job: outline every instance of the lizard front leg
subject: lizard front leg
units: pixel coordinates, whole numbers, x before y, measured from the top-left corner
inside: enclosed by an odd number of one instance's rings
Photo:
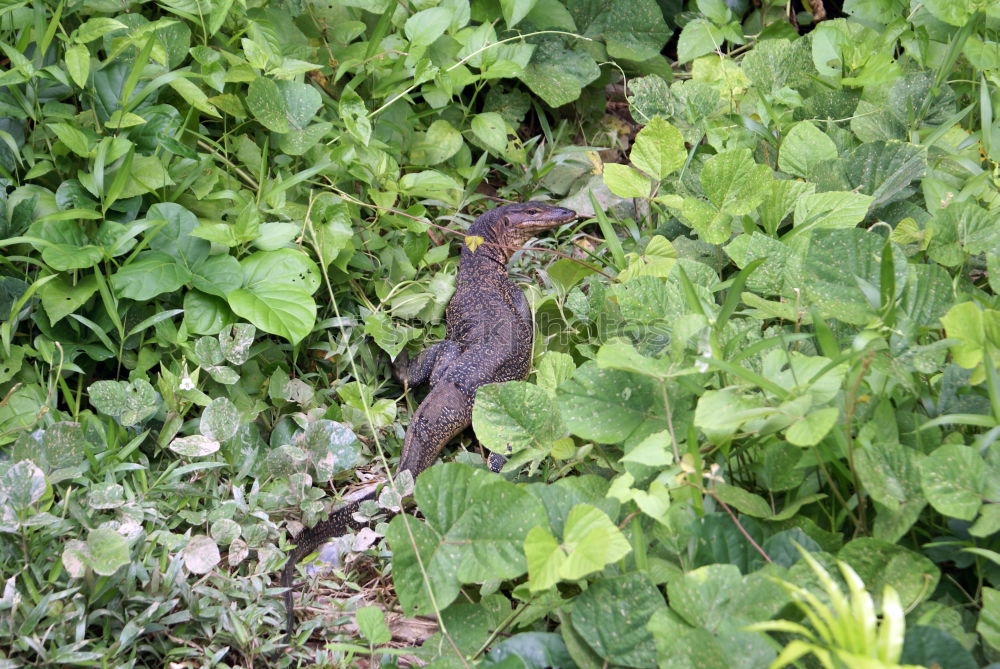
[[[449,340],[444,340],[433,345],[422,351],[415,360],[410,361],[404,351],[393,363],[393,374],[397,381],[404,385],[404,389],[409,389],[430,381],[432,386],[440,376],[450,365],[458,355],[460,351],[456,342]]]

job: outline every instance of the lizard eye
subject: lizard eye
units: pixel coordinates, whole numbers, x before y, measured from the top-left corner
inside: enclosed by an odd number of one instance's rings
[[[540,210],[536,208],[528,208],[525,213],[529,215],[536,215],[540,213]]]

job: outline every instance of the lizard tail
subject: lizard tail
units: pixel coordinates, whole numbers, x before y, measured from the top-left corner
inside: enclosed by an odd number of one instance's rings
[[[286,644],[290,644],[295,621],[292,585],[296,565],[305,557],[314,551],[327,540],[344,535],[351,529],[358,529],[368,524],[354,520],[353,515],[364,500],[375,499],[376,493],[373,491],[367,495],[335,510],[324,520],[318,523],[314,527],[305,529],[294,538],[296,546],[290,553],[281,574],[280,585],[285,588],[284,599],[286,610]]]
[[[432,465],[445,445],[456,435],[470,425],[472,412],[472,395],[465,393],[452,383],[442,382],[435,385],[412,417],[405,436],[398,471],[410,470],[414,477]]]

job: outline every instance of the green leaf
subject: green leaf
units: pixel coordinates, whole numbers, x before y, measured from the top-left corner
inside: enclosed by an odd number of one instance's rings
[[[793,126],[782,141],[779,154],[778,167],[783,171],[793,175],[808,178],[812,177],[815,166],[827,160],[832,160],[838,158],[838,150],[832,139],[809,121],[802,121]]]
[[[919,465],[921,485],[928,502],[939,512],[947,516],[969,521],[974,519],[982,504],[987,474],[985,463],[974,448],[958,444],[947,444],[938,448],[926,457]]]
[[[603,179],[611,192],[620,197],[629,198],[648,198],[651,194],[652,183],[649,178],[630,166],[613,163],[609,163],[604,166]]]
[[[535,6],[538,0],[500,0],[500,5],[504,20],[508,28],[512,28],[526,16]]]
[[[403,30],[413,46],[428,46],[438,39],[448,27],[452,17],[451,12],[442,7],[435,7],[414,13],[406,21]]]
[[[524,540],[531,528],[548,525],[545,512],[539,501],[522,488],[503,480],[495,474],[456,463],[434,466],[419,475],[414,495],[426,519],[426,524],[400,515],[393,519],[386,535],[393,553],[394,580],[401,604],[406,612],[431,612],[433,608],[425,589],[423,573],[427,575],[439,608],[447,607],[457,596],[462,583],[481,583],[488,580],[514,578],[524,573],[527,567],[523,549]],[[411,531],[422,559],[424,570],[420,569],[410,541]],[[404,527],[403,522],[409,522],[410,532]]]
[[[560,572],[566,560],[566,555],[555,538],[546,528],[539,526],[531,529],[525,538],[523,546],[527,564],[529,589],[533,592],[548,590],[560,581]]]
[[[876,141],[863,144],[855,148],[845,157],[844,166],[846,175],[851,185],[862,192],[872,196],[871,208],[874,209],[904,198],[912,194],[916,190],[909,187],[912,182],[923,177],[927,166],[927,147],[896,141]]]
[[[419,133],[416,140],[410,150],[410,159],[416,165],[435,165],[449,159],[461,149],[464,143],[461,133],[452,126],[447,120],[438,119],[431,124],[425,133]],[[506,149],[506,140],[502,148]]]
[[[252,289],[240,288],[225,295],[229,305],[235,314],[247,320],[263,331],[281,336],[296,344],[311,332],[316,318],[316,306],[310,292],[299,286],[286,284],[259,285]]]
[[[399,180],[399,188],[402,193],[415,197],[426,197],[440,199],[446,202],[457,204],[463,190],[461,185],[454,178],[436,170],[426,170],[419,172],[406,174]]]
[[[847,543],[837,554],[837,558],[846,562],[856,571],[871,592],[881,592],[886,585],[891,586],[899,595],[902,605],[908,609],[914,607],[933,593],[941,576],[938,568],[928,557],[897,544],[893,544],[870,538],[860,538]]]
[[[239,426],[240,414],[236,406],[227,397],[217,397],[205,408],[201,416],[199,430],[205,436],[220,442],[224,442],[235,435]]]
[[[535,48],[528,66],[518,76],[528,87],[534,93],[551,107],[558,107],[578,99],[584,86],[588,85],[599,77],[601,72],[593,58],[583,51],[566,47],[566,38],[554,35],[542,35],[529,39]]]
[[[392,638],[391,632],[384,619],[384,613],[378,606],[366,606],[358,609],[355,613],[355,621],[359,631],[364,638],[372,645],[380,645],[388,643]]]
[[[664,20],[663,13],[655,0],[611,0],[600,3],[593,3],[586,0],[571,0],[566,4],[578,26],[586,38],[603,39],[609,56],[634,61],[646,61],[659,55],[670,36],[671,32]]]
[[[214,105],[208,100],[208,96],[195,84],[186,78],[178,77],[169,80],[168,85],[189,104],[196,109],[212,117],[221,118],[221,116]]]
[[[697,18],[687,23],[682,29],[677,45],[678,63],[685,63],[710,53],[720,50],[726,41],[720,29],[704,18]]]
[[[137,256],[136,260],[123,267],[109,278],[118,296],[139,301],[145,301],[163,293],[174,292],[192,279],[191,272],[174,258],[160,251],[144,251]]]
[[[91,150],[95,142],[83,131],[67,123],[51,123],[47,125],[56,135],[64,145],[79,156],[85,158],[89,158]]]
[[[774,515],[770,506],[763,498],[738,487],[726,484],[716,484],[714,491],[720,500],[744,514],[759,518],[769,518]]]
[[[41,287],[39,291],[43,306],[50,321],[53,325],[67,315],[74,312],[85,303],[97,290],[97,282],[93,276],[86,276],[82,278],[74,285],[66,281],[63,277],[59,276]]]
[[[123,426],[127,427],[142,423],[156,412],[160,404],[160,400],[156,392],[148,382],[142,379],[137,379],[129,383],[122,381],[98,381],[87,387],[91,403],[99,412],[113,417]]]
[[[287,133],[293,130],[304,130],[322,103],[319,92],[310,85],[288,80],[275,81],[264,77],[258,77],[250,83],[247,94],[246,103],[251,112],[258,121],[270,130],[277,133]]]
[[[571,377],[576,368],[572,356],[556,351],[548,351],[542,357],[535,371],[537,385],[554,397],[555,391],[562,382]]]
[[[762,404],[732,388],[725,388],[721,390],[707,390],[699,398],[694,418],[695,425],[714,443],[732,437],[746,421],[765,415]]]
[[[637,135],[630,154],[630,160],[638,168],[656,180],[661,180],[683,166],[687,158],[687,150],[680,132],[672,125],[663,119],[655,118],[650,120],[646,126],[640,130]]]
[[[874,287],[880,285],[881,271],[881,259],[885,240],[879,235],[857,228],[844,229],[819,229],[795,240],[798,252],[794,258],[795,266],[789,268],[788,279],[791,285],[798,287],[808,303],[817,305],[825,315],[847,323],[864,324],[874,317],[878,307],[860,287],[866,285]],[[892,249],[896,286],[905,285],[909,272],[905,257],[900,249],[893,244]]]
[[[643,436],[667,428],[660,391],[655,381],[649,377],[623,371],[599,368],[594,362],[588,361],[576,370],[572,378],[560,385],[557,391],[557,398],[562,415],[570,432],[582,438],[602,443],[616,443],[624,441],[634,435]]]
[[[574,599],[572,625],[576,631],[609,666],[648,667],[656,666],[656,650],[652,635],[647,629],[646,623],[654,613],[666,607],[662,594],[645,573],[633,572],[624,575],[599,580],[591,584],[589,588]]]
[[[560,577],[567,580],[577,580],[621,559],[631,551],[632,547],[624,536],[603,511],[587,504],[578,504],[571,509],[565,524],[563,543],[567,556],[559,570]]]
[[[130,559],[128,545],[125,538],[112,528],[94,528],[88,532],[87,544],[90,554],[89,566],[98,574],[102,576],[111,576],[121,567],[129,563]]]
[[[940,320],[948,339],[957,339],[958,343],[951,346],[950,350],[956,364],[967,369],[972,369],[980,364],[983,359],[983,349],[986,344],[986,333],[983,323],[983,313],[974,302],[962,302],[952,307]]]
[[[74,82],[78,87],[82,88],[86,85],[90,70],[90,53],[88,48],[83,44],[77,44],[68,48],[65,53],[65,58],[67,71]]]
[[[1000,650],[1000,591],[987,587],[982,590],[983,600],[983,606],[976,626],[976,630],[990,646],[996,650]]]
[[[339,116],[352,136],[363,145],[367,146],[372,134],[372,126],[368,114],[368,110],[360,96],[353,89],[345,89],[341,95],[339,103]]]
[[[794,423],[786,431],[785,435],[789,442],[797,446],[813,446],[817,444],[826,436],[836,423],[840,411],[835,407],[829,407],[812,411]]]
[[[508,133],[506,123],[501,115],[495,112],[488,112],[474,115],[471,122],[471,128],[476,137],[490,150],[495,154],[501,154],[506,150]]]
[[[554,441],[566,435],[566,429],[553,399],[539,386],[520,381],[511,381],[506,383],[488,384],[478,389],[473,410],[472,422],[477,437],[481,443],[493,452],[508,455],[530,448],[545,448]]]
[[[768,191],[771,178],[771,169],[765,165],[756,165],[748,149],[737,149],[716,154],[706,161],[700,177],[706,196],[719,209],[733,215],[747,214],[753,210],[762,202]]]

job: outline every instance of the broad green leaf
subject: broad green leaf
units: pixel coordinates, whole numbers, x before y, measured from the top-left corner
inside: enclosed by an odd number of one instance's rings
[[[447,120],[439,119],[433,122],[424,134],[418,134],[418,138],[410,150],[410,157],[412,162],[417,165],[435,165],[449,159],[459,151],[463,145],[464,141],[460,132],[453,127]],[[507,146],[505,141],[503,149]]]
[[[796,237],[794,267],[789,268],[788,283],[799,288],[809,304],[815,304],[828,316],[847,323],[860,324],[868,322],[875,314],[879,304],[878,288],[881,275],[881,258],[885,243],[882,237],[869,231],[856,228],[842,229],[817,229],[807,236]],[[895,286],[904,286],[908,278],[908,267],[901,249],[892,245]],[[871,286],[872,290],[868,294],[861,288]]]
[[[474,115],[470,125],[475,136],[495,154],[502,154],[507,146],[507,128],[502,116],[494,112],[488,112]]]
[[[571,621],[575,630],[605,662],[609,666],[648,667],[656,666],[656,652],[652,634],[647,630],[646,623],[654,613],[665,608],[663,596],[645,573],[632,572],[623,575],[597,580],[575,599]]]
[[[89,566],[98,574],[102,576],[111,576],[121,567],[130,562],[129,549],[125,538],[113,529],[100,527],[90,530],[88,534],[87,543],[91,557]]]
[[[560,581],[560,571],[566,560],[566,555],[555,538],[546,528],[538,526],[531,529],[524,540],[524,551],[527,563],[529,589],[533,592],[548,590]]]
[[[524,573],[527,567],[523,550],[524,540],[531,528],[546,525],[547,521],[542,504],[524,489],[503,480],[494,474],[456,463],[435,466],[422,473],[416,481],[415,497],[426,519],[426,523],[398,516],[391,521],[387,535],[392,550],[394,579],[401,604],[406,611],[432,611],[432,604],[425,591],[423,572],[428,576],[438,607],[444,608],[453,601],[463,583],[482,583],[488,580],[514,578]],[[404,522],[408,522],[422,559],[424,570],[419,568]]]
[[[575,43],[561,36],[551,35],[540,35],[529,40],[535,47],[530,63],[518,76],[528,87],[534,93],[551,107],[558,107],[578,99],[582,89],[600,76],[601,70],[588,54],[575,48]]]
[[[934,509],[946,516],[970,521],[974,519],[981,506],[986,485],[987,469],[982,457],[973,448],[958,444],[947,444],[938,448],[927,456],[919,465],[921,485],[925,496]]]
[[[190,105],[201,112],[213,117],[220,118],[221,116],[214,105],[210,102],[207,95],[195,84],[188,79],[181,77],[169,79],[168,85]]]
[[[499,384],[488,384],[478,389],[473,410],[472,422],[477,437],[483,445],[492,451],[506,456],[530,448],[545,448],[554,441],[566,435],[566,429],[553,399],[539,386],[520,381],[511,381]]]
[[[454,178],[436,170],[426,170],[419,172],[405,174],[399,181],[399,188],[402,193],[415,197],[427,197],[440,199],[446,202],[456,203],[461,196],[462,186]]]
[[[720,29],[704,18],[697,18],[685,24],[682,29],[677,45],[678,63],[685,63],[710,53],[720,50],[726,41]]]
[[[733,388],[725,388],[721,390],[708,390],[699,398],[694,418],[695,425],[714,443],[730,438],[746,421],[765,415],[762,411],[763,405]]]
[[[687,669],[691,667],[704,667],[708,669],[733,669],[735,660],[743,660],[746,656],[745,651],[735,656],[721,645],[720,641],[707,630],[692,627],[686,623],[669,608],[661,608],[654,612],[646,626],[653,636],[657,651],[656,666],[665,669]]]
[[[927,503],[921,488],[919,467],[924,455],[897,442],[876,443],[868,447],[856,450],[855,455],[858,475],[867,493],[880,505],[874,534],[875,538],[887,541],[896,541],[912,526]]]
[[[897,592],[904,607],[911,608],[931,596],[940,578],[940,570],[928,557],[897,544],[893,544],[870,538],[858,538],[845,545],[837,554],[837,558],[848,563],[864,581],[868,589],[873,592],[881,592],[887,584]]]
[[[557,398],[562,415],[570,432],[582,438],[602,443],[616,443],[624,441],[632,436],[643,436],[667,428],[660,391],[656,382],[649,377],[623,371],[598,368],[594,362],[587,362],[576,370],[572,377],[558,387]]]
[[[415,13],[408,18],[404,26],[404,32],[414,46],[428,46],[440,37],[448,27],[451,21],[451,13],[443,7],[433,7]]]
[[[215,453],[219,450],[221,445],[219,441],[208,436],[198,434],[185,437],[176,438],[172,440],[168,446],[170,450],[186,458],[204,457]]]
[[[984,324],[984,312],[973,302],[967,301],[955,305],[940,319],[948,339],[958,339],[958,343],[951,345],[950,351],[956,364],[967,369],[972,369],[978,366],[982,362],[986,339]]]
[[[30,460],[23,460],[15,464],[5,462],[0,470],[0,493],[3,497],[4,517],[12,510],[18,512],[24,512],[41,499],[48,488],[44,473],[41,469]],[[2,521],[5,526],[13,518],[3,517]],[[14,531],[15,527],[6,531]]]
[[[990,646],[996,650],[1000,650],[1000,591],[988,587],[983,589],[983,606],[976,626],[976,630]]]
[[[576,368],[572,356],[556,351],[548,351],[542,357],[535,371],[537,385],[554,397],[556,390],[561,383],[571,377]]]
[[[221,442],[227,440],[236,434],[239,424],[240,415],[236,406],[227,397],[217,397],[204,409],[200,421],[200,430],[203,435]]]
[[[845,173],[851,185],[872,197],[871,209],[877,208],[911,195],[916,189],[910,187],[911,182],[924,176],[927,164],[927,148],[899,141],[876,141],[863,144],[855,148],[845,157],[844,164]]]
[[[296,344],[312,331],[316,316],[316,305],[309,291],[297,285],[279,283],[274,285],[257,285],[253,289],[243,288],[232,291],[225,297],[234,313],[250,322],[263,331],[281,336]]]
[[[124,30],[128,28],[125,24],[118,20],[112,18],[102,17],[95,17],[87,20],[80,25],[76,30],[73,36],[75,40],[81,43],[88,43],[109,33],[118,30]]]
[[[737,149],[717,154],[706,161],[700,177],[706,196],[719,209],[733,215],[747,214],[758,206],[767,194],[771,176],[771,169],[765,165],[758,165],[754,162],[748,149]]]
[[[361,444],[353,430],[343,423],[322,419],[310,424],[306,429],[303,438],[302,445],[313,454],[313,464],[319,480],[332,481],[334,477],[359,465],[364,461]]]
[[[392,634],[384,619],[384,615],[383,610],[376,606],[366,606],[358,609],[355,613],[355,621],[359,631],[362,635],[370,644],[379,645],[388,643],[392,638]]]
[[[110,277],[111,283],[119,296],[143,302],[163,293],[174,292],[192,279],[191,272],[178,260],[160,251],[144,251],[134,260],[120,269]]]
[[[603,511],[587,504],[581,504],[572,508],[565,523],[563,545],[568,556],[559,569],[560,577],[567,580],[577,580],[621,559],[631,551],[632,547],[624,536]]]
[[[181,552],[185,567],[194,574],[208,574],[220,562],[221,557],[217,543],[212,538],[196,533],[189,541]]]
[[[131,382],[103,380],[95,382],[87,388],[91,403],[99,412],[113,417],[123,426],[128,427],[142,423],[156,412],[160,404],[160,399],[151,385],[143,379],[137,379]]]
[[[64,317],[80,308],[97,290],[97,282],[94,276],[83,276],[75,285],[68,282],[61,276],[43,285],[39,290],[42,304],[51,323],[56,323]]]
[[[797,446],[813,446],[817,444],[826,436],[836,423],[840,411],[835,407],[829,407],[812,411],[795,422],[786,431],[785,435],[789,442]]]
[[[535,6],[538,0],[500,0],[500,5],[504,20],[508,28],[512,28],[526,16]]]
[[[370,312],[364,319],[365,326],[363,330],[365,334],[372,337],[377,345],[394,359],[398,356],[408,341],[419,335],[414,329],[396,324],[386,312]]]
[[[744,514],[759,518],[769,518],[774,515],[770,506],[763,498],[738,487],[726,484],[716,484],[714,490],[719,499],[731,507]]]
[[[630,166],[613,163],[609,163],[604,166],[603,179],[609,190],[620,197],[629,198],[648,198],[651,194],[652,183],[648,177]]]
[[[350,134],[362,144],[367,146],[372,134],[372,126],[368,114],[368,109],[359,95],[351,89],[345,89],[341,95],[339,103],[339,114]]]
[[[304,130],[322,103],[319,92],[307,84],[286,80],[275,81],[264,77],[258,77],[249,85],[246,103],[251,112],[257,120],[271,131],[279,133],[287,133],[293,130]]]
[[[778,166],[781,170],[790,174],[808,179],[812,176],[814,167],[823,161],[837,158],[838,152],[836,145],[828,136],[809,121],[803,121],[793,125],[782,141],[779,154]]]
[[[630,154],[630,161],[638,168],[656,180],[661,180],[682,167],[687,158],[687,150],[680,132],[672,125],[664,120],[654,117],[637,135]]]
[[[88,48],[83,44],[76,44],[67,49],[65,53],[65,58],[67,71],[75,84],[82,89],[85,86],[90,72],[90,53]]]
[[[600,368],[616,369],[653,377],[665,379],[671,376],[672,364],[666,358],[652,358],[640,354],[630,342],[621,338],[617,338],[608,341],[599,349],[595,360]]]
[[[609,56],[634,61],[645,61],[658,56],[672,33],[664,21],[662,10],[655,0],[611,0],[600,3],[593,3],[586,0],[570,0],[566,4],[579,28],[586,37],[603,40]]]

